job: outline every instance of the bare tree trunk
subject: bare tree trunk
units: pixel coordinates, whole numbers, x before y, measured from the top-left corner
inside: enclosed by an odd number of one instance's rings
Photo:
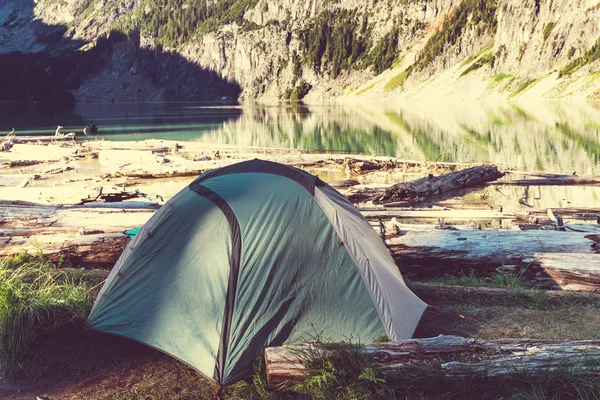
[[[541,178],[520,179],[506,180],[493,183],[493,185],[508,186],[563,186],[580,185],[593,186],[600,185],[600,176],[556,176]]]
[[[519,339],[500,339],[492,340],[440,335],[433,338],[404,340],[395,342],[361,345],[359,350],[369,357],[375,369],[383,373],[402,373],[403,368],[425,362],[429,365],[438,364],[446,377],[472,376],[499,376],[513,374],[521,371],[530,374],[542,374],[557,370],[564,371],[600,370],[600,342],[592,340],[578,341],[562,341]],[[264,354],[268,383],[273,386],[287,382],[299,382],[306,373],[305,361],[309,352],[326,355],[328,350],[319,350],[318,345],[308,344],[266,348]]]
[[[112,267],[130,240],[129,236],[122,233],[113,233],[109,234],[85,234],[81,235],[63,234],[36,236],[28,238],[15,236],[9,237],[0,237],[0,257],[20,254],[24,252],[31,254],[40,254],[54,262],[63,262],[76,266],[99,267]]]
[[[444,174],[436,177],[431,174],[427,177],[408,182],[396,184],[388,188],[376,189],[363,189],[350,191],[346,196],[351,202],[356,203],[371,201],[375,203],[386,203],[405,200],[416,201],[426,200],[439,195],[461,189],[476,187],[498,179],[503,175],[495,165],[482,165]]]
[[[436,231],[411,231],[404,235],[387,241],[388,246],[402,273],[417,280],[424,280],[443,277],[449,273],[474,271],[475,275],[488,276],[499,271],[523,274],[523,278],[540,288],[570,290],[600,291],[600,256],[597,252],[600,235],[576,232],[540,231],[516,231],[438,230]]]

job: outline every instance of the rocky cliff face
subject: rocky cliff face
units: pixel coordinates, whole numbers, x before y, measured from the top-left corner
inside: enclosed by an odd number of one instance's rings
[[[227,5],[226,14],[240,14],[229,19],[212,18],[219,23],[195,31],[182,43],[166,46],[159,30],[147,29],[142,22],[156,11],[145,0],[37,0],[24,7],[22,0],[0,0],[0,55],[15,51],[50,54],[59,59],[64,52],[78,52],[73,69],[79,71],[67,89],[80,101],[160,100],[232,100],[273,102],[289,98],[303,98],[310,102],[342,98],[347,100],[364,98],[415,99],[437,97],[456,99],[529,96],[557,98],[565,96],[600,97],[600,2],[596,0],[287,0],[266,1],[216,0]],[[314,45],[320,32],[329,32],[330,38]],[[108,34],[113,29],[122,29],[128,36]],[[176,32],[182,26],[168,26]],[[190,6],[182,2],[182,9]]]

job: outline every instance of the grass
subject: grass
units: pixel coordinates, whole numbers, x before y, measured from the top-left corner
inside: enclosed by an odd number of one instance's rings
[[[498,83],[506,79],[510,79],[514,77],[513,76],[512,74],[499,73],[493,77],[493,81],[497,83]]]
[[[472,54],[465,59],[460,65],[460,69],[466,66],[484,54],[491,51],[491,47],[483,47],[478,53]]]
[[[51,398],[71,399],[90,398],[102,400],[139,399],[214,399],[216,386],[187,366],[155,350],[123,339],[86,330],[83,324],[102,279],[82,272],[71,273],[37,256],[24,255],[0,260],[0,349],[4,367],[12,365],[13,375],[28,381],[63,382],[53,392]],[[263,365],[257,360],[254,375],[226,389],[224,398],[232,400],[243,399],[433,399],[492,398],[528,399],[563,398],[600,398],[600,373],[578,371],[569,373],[562,371],[542,376],[515,375],[503,378],[483,379],[472,377],[461,379],[444,377],[437,361],[415,364],[394,374],[383,375],[374,368],[373,361],[358,351],[357,343],[325,343],[326,354],[309,351],[302,355],[308,368],[308,376],[303,382],[289,385],[278,392],[268,388]],[[432,306],[425,313],[415,337],[429,337],[441,334],[487,338],[600,339],[600,295],[547,292],[526,288],[520,276],[495,275],[482,279],[470,273],[445,278],[435,284],[408,282],[409,286],[419,297]],[[390,339],[382,336],[378,341],[384,342]],[[65,377],[78,377],[66,381]]]
[[[389,80],[386,84],[384,88],[387,91],[392,91],[399,87],[403,88],[404,84],[409,76],[410,72],[409,70],[404,70],[404,71],[398,74]]]
[[[238,384],[231,398],[300,399],[447,399],[488,398],[525,399],[600,398],[600,372],[558,371],[540,377],[521,373],[499,378],[448,378],[443,376],[437,360],[405,367],[394,374],[380,375],[372,366],[372,361],[356,351],[358,347],[350,343],[327,344],[329,356],[308,352],[302,357],[309,370],[307,380],[302,384],[290,386],[279,392],[268,391],[260,396],[254,382],[263,382],[257,387],[265,391],[264,379],[256,376]],[[437,307],[428,309],[416,334],[417,338],[448,334],[487,338],[514,337],[529,337],[541,339],[590,339],[600,337],[600,316],[597,310],[600,305],[600,296],[584,294],[559,294],[523,288],[508,289],[465,287],[448,287],[414,282],[409,284],[412,290],[427,303]]]
[[[29,367],[35,369],[34,365],[29,365],[24,361],[35,356],[33,348],[53,333],[65,326],[84,322],[93,302],[94,295],[82,281],[71,277],[51,263],[35,256],[22,255],[14,258],[5,258],[0,260],[0,364],[6,373],[26,372]]]
[[[464,0],[444,22],[440,30],[434,33],[429,39],[415,64],[415,68],[419,71],[421,71],[440,55],[450,46],[455,45],[459,39],[468,28],[474,29],[477,36],[485,34],[492,36],[496,33],[497,27],[497,23],[496,14],[498,5],[497,0]]]
[[[473,271],[467,273],[463,272],[457,275],[448,275],[442,279],[433,282],[447,285],[470,286],[478,286],[502,288],[526,288],[526,284],[521,275],[514,275],[498,273],[495,274],[490,277],[484,277],[476,276]]]
[[[304,381],[290,386],[286,391],[299,394],[312,399],[378,399],[390,394],[389,388],[385,385],[386,381],[384,376],[376,372],[370,359],[360,351],[360,346],[354,343],[326,343],[320,346],[320,350],[325,350],[325,352],[309,349],[301,352],[300,356],[309,372]]]
[[[441,360],[434,359],[423,362],[415,362],[386,375],[379,373],[374,366],[374,360],[359,351],[359,346],[351,343],[334,343],[321,346],[325,351],[307,350],[301,351],[299,355],[308,371],[303,382],[281,388],[277,391],[270,391],[267,386],[263,368],[258,368],[254,376],[246,381],[238,383],[227,391],[228,399],[316,399],[320,400],[339,399],[462,399],[476,398],[540,399],[584,398],[589,399],[600,399],[600,373],[594,372],[561,370],[541,376],[518,372],[507,376],[491,378],[472,376],[462,377],[447,377],[442,373]]]
[[[536,79],[527,79],[518,85],[516,89],[512,94],[510,97],[514,97],[517,96],[526,90],[531,86],[538,80]]]
[[[495,60],[495,56],[490,52],[483,55],[475,62],[462,72],[460,76],[464,76],[470,73],[471,72],[481,68],[486,65],[489,65],[492,69],[494,66]]]
[[[374,82],[357,92],[356,95],[360,95],[374,88],[374,87],[377,83],[378,82]]]
[[[515,78],[512,74],[500,73],[494,76],[488,86],[488,89],[493,89],[497,87],[502,84],[503,84],[503,86],[502,90],[505,90]]]
[[[496,338],[508,337],[521,338],[526,337],[538,339],[564,339],[579,340],[600,338],[600,296],[594,295],[556,293],[532,289],[513,288],[509,289],[434,285],[412,282],[409,286],[419,297],[432,306],[426,312],[415,335],[419,337],[429,337],[445,334],[469,337]]]
[[[557,24],[556,22],[550,22],[546,24],[545,23],[543,30],[544,43],[548,39],[551,33]]]

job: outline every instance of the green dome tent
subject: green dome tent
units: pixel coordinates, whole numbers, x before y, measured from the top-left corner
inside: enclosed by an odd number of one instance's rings
[[[265,347],[306,341],[316,334],[331,340],[355,339],[366,343],[384,334],[395,340],[411,337],[426,305],[407,288],[391,256],[375,231],[352,204],[336,191],[316,177],[298,169],[267,161],[253,160],[206,172],[166,203],[144,226],[120,257],[95,301],[89,320],[92,329],[130,338],[158,349],[186,363],[221,385],[228,385],[252,373],[252,364]]]

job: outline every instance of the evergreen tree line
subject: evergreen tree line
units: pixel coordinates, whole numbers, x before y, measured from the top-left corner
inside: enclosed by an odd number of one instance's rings
[[[372,27],[369,23],[367,14],[359,15],[356,10],[339,9],[322,11],[307,27],[299,32],[304,62],[319,73],[329,73],[332,78],[336,78],[342,70],[346,70],[351,68],[362,69],[371,66],[377,75],[389,68],[398,55],[398,39],[401,29],[401,24],[395,19],[393,28],[373,45],[372,34]]]
[[[132,14],[116,23],[115,28],[125,32],[138,30],[143,34],[147,34],[157,38],[157,42],[164,46],[175,47],[186,42],[196,35],[206,33],[217,30],[220,26],[234,22],[243,27],[250,27],[243,17],[246,10],[256,5],[257,0],[220,0],[215,2],[208,0],[189,1],[179,0],[144,0]]]
[[[441,29],[434,34],[429,40],[415,64],[415,68],[420,71],[428,65],[438,56],[442,54],[446,46],[456,44],[465,30],[469,27],[475,28],[477,37],[483,34],[495,35],[497,28],[497,14],[498,0],[463,0],[457,8],[453,15],[446,19]]]

